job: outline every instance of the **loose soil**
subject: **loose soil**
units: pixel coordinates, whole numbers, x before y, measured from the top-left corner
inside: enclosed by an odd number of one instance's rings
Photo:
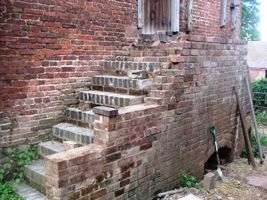
[[[216,183],[216,187],[210,191],[204,189],[196,190],[198,189],[180,188],[173,192],[174,194],[167,195],[163,198],[157,198],[164,200],[177,200],[191,193],[204,200],[221,200],[219,199],[226,200],[267,200],[267,191],[261,188],[253,186],[247,184],[247,177],[252,176],[267,176],[267,157],[263,165],[259,164],[259,160],[256,159],[257,164],[257,168],[255,169],[248,165],[246,159],[237,159],[232,163],[228,164],[227,166],[223,166],[224,170],[224,173],[226,177],[226,182],[222,183],[218,178]],[[263,150],[267,153],[266,149]]]

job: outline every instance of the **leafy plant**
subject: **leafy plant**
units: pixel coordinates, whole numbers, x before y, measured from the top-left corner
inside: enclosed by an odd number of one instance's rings
[[[250,140],[252,148],[252,151],[255,158],[259,158],[259,154],[260,156],[259,152],[258,147],[255,136],[253,136],[255,135],[251,136]],[[267,136],[260,136],[260,141],[262,145],[267,147]],[[249,157],[248,156],[246,149],[243,149],[242,154],[241,152],[241,157],[245,158]]]
[[[260,19],[259,4],[260,6],[259,0],[242,0],[242,9],[241,28],[241,38],[245,40],[259,41],[261,37],[258,27]]]
[[[267,147],[267,136],[260,136],[260,141],[263,146]]]
[[[36,160],[38,159],[38,155],[36,147],[32,145],[30,145],[30,146],[22,150],[20,150],[16,147],[8,150],[2,150],[2,154],[3,154],[9,158],[8,162],[3,165],[4,166],[0,168],[0,200],[23,200],[23,198],[19,197],[16,193],[14,189],[13,185],[8,182],[14,180],[18,183],[24,182],[25,178],[24,171],[24,166],[27,165],[31,164]]]
[[[256,113],[256,119],[257,123],[264,125],[267,125],[267,113],[265,111],[261,111],[263,112]]]
[[[184,172],[182,174],[181,172],[180,180],[180,184],[182,187],[195,188],[199,189],[200,188],[200,184],[198,183],[197,182],[196,178],[188,173]]]
[[[24,182],[25,178],[24,173],[24,166],[27,165],[31,164],[36,160],[38,159],[38,155],[36,147],[32,145],[31,145],[23,150],[19,150],[18,148],[14,148],[10,150],[5,152],[5,154],[9,159],[9,160],[5,165],[4,163],[3,168],[0,169],[0,182],[14,180],[18,183],[20,183]]]
[[[14,188],[11,184],[7,183],[4,183],[0,182],[0,200],[23,200],[23,198],[19,197],[15,192]]]

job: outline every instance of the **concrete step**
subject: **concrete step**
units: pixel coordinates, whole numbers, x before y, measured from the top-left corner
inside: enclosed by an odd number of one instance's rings
[[[94,138],[94,134],[92,129],[85,128],[79,127],[75,125],[68,123],[60,123],[60,124],[53,126],[53,127],[52,131],[54,136],[60,139],[73,141],[83,145],[85,145],[93,143]]]
[[[152,80],[150,79],[133,79],[126,76],[119,76],[101,75],[97,75],[99,76],[94,76],[92,79],[92,85],[95,86],[101,87],[104,89],[108,87],[117,88],[132,89],[141,90],[145,89],[149,89],[149,87],[152,83]]]
[[[55,141],[46,141],[48,142],[43,142],[38,144],[38,151],[39,155],[43,157],[57,153],[65,151],[65,149],[62,143]]]
[[[37,160],[37,161],[30,165],[25,166],[24,170],[25,174],[25,175],[29,181],[30,185],[34,188],[40,192],[44,193],[45,195],[45,177],[44,164],[44,160]]]
[[[94,123],[95,118],[94,113],[92,110],[87,111],[83,111],[77,108],[68,108],[66,111],[66,113],[67,121],[76,125],[81,126],[85,128],[88,128],[93,129]]]
[[[126,71],[141,70],[145,70],[152,73],[160,70],[161,66],[162,65],[158,62],[143,62],[125,61],[105,61],[104,64],[104,70],[107,71]]]
[[[144,97],[142,96],[136,96],[121,94],[113,93],[109,92],[95,91],[84,91],[80,92],[80,101],[88,103],[96,104],[97,105],[101,105],[115,107],[122,107],[139,104],[144,102],[143,101]]]
[[[48,198],[43,194],[38,191],[30,186],[31,185],[23,184],[15,184],[14,182],[13,186],[14,185],[15,190],[17,194],[25,200],[48,200]]]

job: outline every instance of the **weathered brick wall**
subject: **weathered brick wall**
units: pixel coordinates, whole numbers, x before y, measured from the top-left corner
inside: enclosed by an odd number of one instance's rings
[[[123,55],[125,48],[130,46],[138,36],[136,28],[137,2],[133,0],[115,1],[87,1],[83,0],[71,1],[41,0],[37,1],[31,0],[14,1],[4,0],[0,2],[0,38],[0,110],[4,112],[5,119],[11,123],[13,127],[4,126],[1,130],[1,137],[0,146],[6,146],[25,142],[26,138],[31,139],[42,133],[49,132],[52,125],[62,120],[62,113],[69,104],[75,103],[75,89],[86,86],[92,75],[100,72],[99,61],[113,58],[117,55]],[[239,34],[239,28],[232,32],[229,27],[230,14],[227,15],[227,28],[219,29],[220,0],[209,2],[199,0],[194,2],[193,9],[193,30],[192,35],[203,36],[213,36],[220,38],[235,39]],[[185,29],[185,1],[181,1],[181,31]]]
[[[13,128],[1,131],[0,146],[25,142],[25,138],[33,138],[43,130],[50,129],[52,125],[62,120],[62,112],[70,104],[75,103],[75,97],[74,92],[76,88],[85,87],[91,76],[101,70],[98,64],[99,60],[104,60],[116,55],[120,55],[124,46],[128,46],[133,40],[125,37],[127,27],[130,27],[135,24],[136,8],[136,4],[135,0],[115,1],[101,1],[97,0],[91,1],[82,0],[76,1],[70,0],[66,1],[56,0],[28,0],[16,1],[5,0],[0,2],[0,77],[0,110],[5,112],[5,116],[12,122]]]
[[[238,5],[237,10],[237,20],[236,29],[231,30],[231,11],[230,9],[231,1],[227,1],[226,27],[220,28],[221,0],[210,1],[212,0],[198,0],[193,2],[192,29],[191,35],[195,35],[208,36],[223,38],[228,39],[239,40],[241,20],[241,4],[242,0],[237,0],[236,3]],[[181,30],[185,32],[186,30],[186,19],[187,13],[186,6],[185,7],[187,0],[182,1],[181,18]]]
[[[204,172],[204,164],[214,151],[211,135],[208,130],[211,123],[215,122],[217,130],[219,146],[232,148],[238,155],[242,146],[242,133],[237,121],[237,110],[235,97],[233,91],[233,86],[237,86],[244,103],[245,97],[243,86],[243,79],[248,73],[245,57],[246,51],[246,45],[240,44],[223,44],[216,42],[201,42],[182,42],[174,44],[162,44],[157,47],[150,48],[132,49],[129,55],[135,55],[136,59],[146,61],[150,60],[157,61],[164,61],[162,75],[173,76],[172,80],[173,88],[169,88],[173,100],[163,105],[134,106],[130,109],[121,109],[117,117],[108,117],[96,115],[95,126],[95,142],[99,145],[91,145],[48,157],[46,164],[47,184],[46,182],[47,193],[51,199],[152,199],[158,192],[177,187],[179,183],[179,174],[183,171],[187,171],[200,178]]]

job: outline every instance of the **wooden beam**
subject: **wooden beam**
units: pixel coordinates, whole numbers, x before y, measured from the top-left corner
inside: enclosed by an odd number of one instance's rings
[[[237,5],[236,0],[232,0],[231,3],[231,8],[230,6],[231,10],[231,28],[232,30],[236,28],[237,14]]]
[[[193,7],[193,0],[188,0],[187,11],[187,25],[186,29],[187,27],[187,32],[191,32],[192,30],[192,21]]]
[[[180,14],[180,0],[171,0],[171,31],[174,32],[179,32],[179,22],[180,16],[179,18]]]
[[[138,0],[138,27],[139,29],[143,28],[143,5],[142,1],[144,0]]]
[[[247,126],[244,112],[243,108],[241,104],[240,98],[237,92],[237,90],[234,86],[234,91],[236,98],[237,103],[240,117],[242,128],[242,130],[244,138],[246,149],[248,156],[248,160],[249,164],[251,164],[253,168],[256,168],[256,164],[254,159],[254,155],[253,154],[252,149],[248,132],[248,130]]]
[[[226,23],[227,8],[227,0],[221,0],[221,13],[220,26],[221,28],[225,27]]]

